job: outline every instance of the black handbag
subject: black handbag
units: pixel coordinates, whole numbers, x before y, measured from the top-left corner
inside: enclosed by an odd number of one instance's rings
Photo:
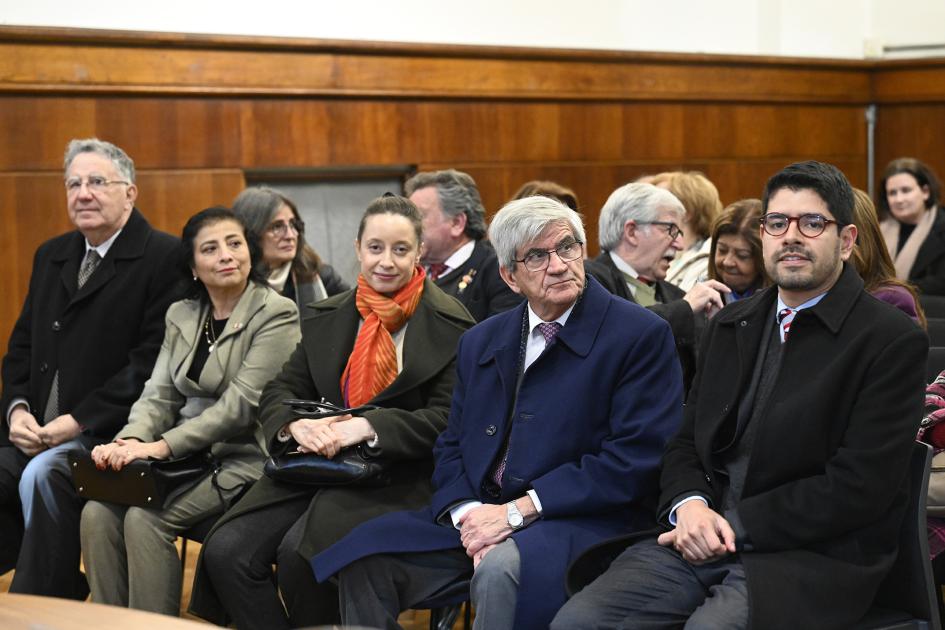
[[[204,451],[180,458],[163,460],[136,460],[126,465],[118,472],[110,468],[99,470],[93,461],[89,451],[75,449],[68,452],[68,459],[74,485],[79,496],[85,499],[102,501],[131,506],[146,507],[159,509],[165,507],[165,501],[179,487],[189,482],[194,482],[213,471],[215,463],[209,451]]]
[[[380,462],[369,457],[361,446],[352,446],[340,450],[332,459],[319,454],[294,451],[285,454],[269,456],[263,469],[267,476],[278,481],[298,484],[322,486],[342,486],[347,485],[370,486],[384,486],[390,484],[390,476]],[[311,418],[320,418],[348,414],[355,415],[377,407],[373,405],[366,405],[354,408],[343,408],[324,402],[290,399],[282,402],[290,407],[298,417]]]

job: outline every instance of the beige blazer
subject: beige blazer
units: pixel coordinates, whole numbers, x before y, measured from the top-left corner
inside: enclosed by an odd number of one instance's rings
[[[191,299],[174,302],[167,311],[165,337],[150,379],[146,383],[140,399],[131,407],[128,424],[115,437],[134,438],[149,442],[164,438],[176,458],[209,447],[217,459],[236,459],[261,465],[266,452],[257,413],[259,399],[263,388],[277,373],[300,339],[298,310],[294,303],[269,288],[251,281],[236,306],[196,382],[187,377],[210,305]]]

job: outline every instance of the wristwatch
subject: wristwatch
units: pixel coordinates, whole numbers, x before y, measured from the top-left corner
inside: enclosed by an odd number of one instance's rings
[[[509,526],[514,530],[521,529],[524,525],[524,518],[514,501],[512,501],[506,504],[507,510],[507,521]]]

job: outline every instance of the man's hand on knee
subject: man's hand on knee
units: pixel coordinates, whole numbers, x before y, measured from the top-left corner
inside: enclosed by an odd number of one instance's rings
[[[19,406],[12,411],[9,418],[10,422],[9,439],[19,450],[30,457],[34,456],[47,448],[40,435],[41,427],[31,413],[25,407]]]
[[[71,414],[65,414],[57,417],[41,427],[39,427],[38,435],[46,447],[54,447],[73,439],[81,432],[80,426]]]
[[[664,546],[672,546],[681,554],[684,559],[693,564],[701,564],[715,561],[735,552],[735,532],[725,518],[700,501],[690,501],[678,507],[676,511],[676,528],[659,536],[658,543]]]

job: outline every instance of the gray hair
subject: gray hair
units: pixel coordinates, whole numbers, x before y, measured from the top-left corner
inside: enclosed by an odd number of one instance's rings
[[[629,183],[615,190],[609,197],[602,208],[599,218],[599,244],[602,250],[614,250],[622,240],[625,225],[630,220],[646,223],[659,220],[660,213],[667,210],[675,212],[680,220],[685,216],[685,209],[681,202],[669,191],[646,183]]]
[[[464,233],[473,240],[482,239],[486,234],[485,212],[477,185],[470,175],[454,169],[447,169],[438,171],[420,172],[405,182],[405,193],[408,197],[418,190],[429,187],[435,187],[444,213],[447,217],[452,218],[462,213],[466,215],[466,225]]]
[[[133,160],[120,148],[109,142],[100,140],[96,138],[88,138],[86,139],[74,139],[69,142],[64,157],[64,171],[67,171],[75,157],[82,153],[95,153],[110,160],[121,177],[133,184],[135,183],[135,169]]]
[[[557,223],[569,225],[575,238],[582,243],[586,242],[586,238],[581,215],[558,201],[547,197],[535,196],[510,201],[494,216],[489,228],[489,238],[496,252],[500,266],[510,270],[514,268],[518,249],[538,239],[543,231],[548,225]]]

